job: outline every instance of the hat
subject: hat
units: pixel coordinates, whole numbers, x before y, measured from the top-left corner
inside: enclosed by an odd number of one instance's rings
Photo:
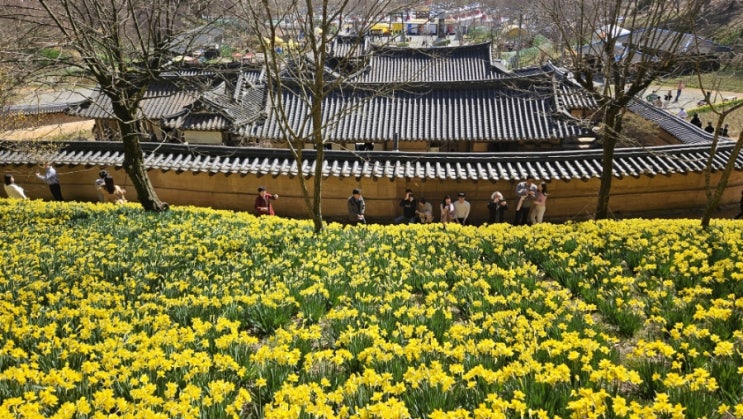
[[[352,194],[359,194],[362,192],[358,189],[353,189]]]
[[[459,192],[458,195],[458,197],[464,197],[465,195],[465,193],[463,192]]]
[[[258,192],[265,191],[266,189],[266,187],[264,186],[259,186],[258,188]]]

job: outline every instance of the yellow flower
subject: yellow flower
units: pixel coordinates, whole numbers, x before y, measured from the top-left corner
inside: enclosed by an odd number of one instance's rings
[[[730,357],[734,355],[734,343],[727,341],[719,341],[716,346],[713,353],[719,357]]]

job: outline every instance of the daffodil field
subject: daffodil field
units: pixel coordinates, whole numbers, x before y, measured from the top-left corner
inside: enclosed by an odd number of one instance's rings
[[[323,233],[315,236],[310,222],[191,207],[174,208],[163,214],[144,213],[136,206],[0,200],[0,296],[0,418],[202,417],[377,418],[399,417],[460,418],[610,418],[743,417],[743,222],[716,220],[707,232],[694,220],[635,220],[536,225],[532,227],[433,225],[347,227],[331,223]]]

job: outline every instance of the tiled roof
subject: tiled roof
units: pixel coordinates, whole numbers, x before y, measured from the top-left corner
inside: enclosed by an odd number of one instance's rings
[[[368,67],[350,79],[350,83],[361,84],[418,83],[457,82],[477,80],[484,80],[502,78],[505,74],[502,69],[493,65],[490,49],[490,43],[453,47],[411,48],[383,47],[376,50],[370,55]]]
[[[691,33],[681,33],[669,30],[657,28],[649,28],[647,29],[637,29],[628,34],[618,36],[616,39],[617,43],[627,44],[632,43],[639,46],[648,45],[658,50],[665,51],[675,50],[681,53],[700,54],[717,53],[724,53],[731,52],[731,48],[717,44],[711,41]]]
[[[331,141],[350,141],[365,142],[386,141],[397,137],[401,141],[427,140],[432,141],[533,141],[572,138],[584,134],[575,121],[556,112],[552,78],[546,77],[537,80],[496,80],[481,82],[415,87],[411,86],[404,90],[395,90],[388,93],[358,89],[336,90],[326,97],[323,109],[324,137]],[[309,113],[306,99],[285,89],[281,99],[293,130],[299,133]],[[270,112],[262,126],[253,127],[252,136],[279,140],[285,138],[277,114]]]
[[[360,58],[368,55],[370,45],[367,37],[363,37],[361,38],[353,36],[346,36],[340,35],[332,39],[333,41],[329,49],[329,54],[334,57],[338,57],[339,59]]]
[[[189,112],[175,117],[166,119],[163,124],[166,128],[176,128],[185,130],[200,131],[222,131],[230,129],[232,125],[230,121],[222,115],[214,113],[193,113]]]
[[[581,150],[577,151],[518,153],[428,153],[327,151],[323,165],[323,176],[367,178],[405,178],[496,181],[521,179],[528,177],[543,180],[565,180],[599,178],[601,173],[602,150]],[[281,176],[314,175],[314,150],[304,150],[305,162],[299,171],[290,153],[284,149],[267,149],[151,143],[143,143],[146,165],[149,169],[200,172]],[[650,150],[644,148],[616,149],[613,168],[615,177],[668,175],[676,173],[702,172],[710,152],[707,144],[657,147]],[[121,166],[123,162],[123,144],[119,142],[71,142],[51,160],[58,165],[84,165]],[[0,147],[0,164],[35,164],[34,156]],[[727,141],[721,144],[713,164],[713,171],[722,170],[733,149],[733,143]],[[743,154],[736,159],[736,170],[743,170]]]
[[[68,109],[70,105],[65,103],[60,103],[58,104],[50,104],[28,105],[16,105],[4,107],[0,111],[0,115],[36,115],[56,113],[63,113]]]
[[[240,72],[240,76],[237,81],[236,90],[235,88],[236,93],[241,92],[253,85],[261,84],[265,83],[265,69],[264,65],[259,67],[255,67],[245,68]]]
[[[246,124],[254,121],[261,116],[264,104],[265,89],[263,85],[254,86],[240,77],[234,94],[228,95],[222,87],[212,91],[204,92],[197,101],[187,106],[183,111],[163,119],[163,125],[168,128],[175,128],[187,130],[206,131],[235,131]]]
[[[687,144],[699,144],[708,143],[712,140],[713,135],[694,125],[674,115],[647,102],[640,100],[633,100],[629,105],[629,109],[633,112],[641,116],[645,119],[656,124],[663,129],[672,135],[681,142]]]
[[[156,120],[179,112],[192,103],[199,97],[199,91],[195,86],[191,88],[177,85],[168,81],[161,81],[150,84],[140,105],[144,117],[151,120]],[[95,90],[92,94],[90,99],[69,110],[72,115],[94,119],[110,119],[115,118],[112,112],[111,100],[99,90]]]

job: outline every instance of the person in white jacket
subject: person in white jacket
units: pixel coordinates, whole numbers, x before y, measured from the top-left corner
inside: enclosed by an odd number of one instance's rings
[[[19,199],[28,199],[23,190],[20,186],[15,183],[14,178],[11,174],[6,174],[4,179],[5,183],[4,187],[8,198]]]

